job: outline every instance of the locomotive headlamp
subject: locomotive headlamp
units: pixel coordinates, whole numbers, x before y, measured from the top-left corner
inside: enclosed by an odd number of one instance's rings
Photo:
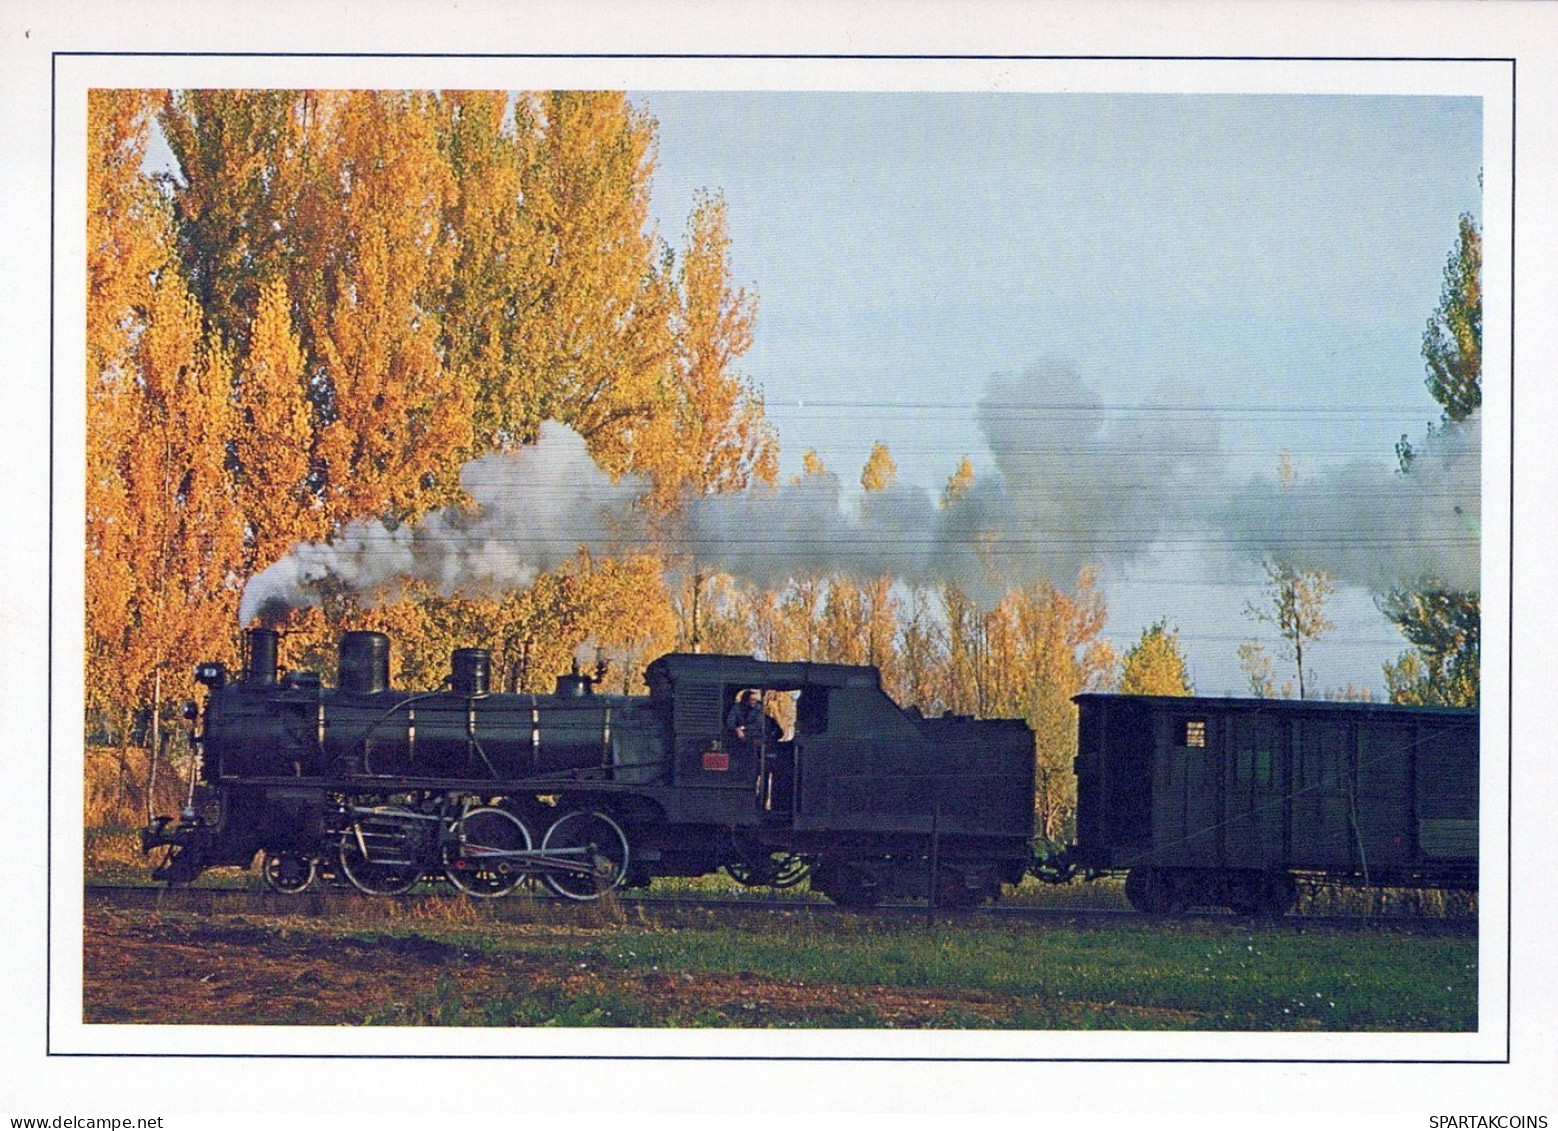
[[[225,685],[227,673],[223,665],[216,662],[198,664],[194,672],[195,680],[213,690],[219,689]]]

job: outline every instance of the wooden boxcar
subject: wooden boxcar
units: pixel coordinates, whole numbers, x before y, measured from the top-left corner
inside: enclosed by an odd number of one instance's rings
[[[1087,694],[1076,697],[1079,719],[1077,836],[1071,859],[1088,871],[1127,871],[1127,896],[1138,909],[1162,912],[1194,905],[1228,906],[1242,913],[1280,913],[1293,904],[1296,878],[1305,874],[1340,883],[1475,888],[1478,874],[1479,715],[1473,710],[1264,699],[1188,698]]]

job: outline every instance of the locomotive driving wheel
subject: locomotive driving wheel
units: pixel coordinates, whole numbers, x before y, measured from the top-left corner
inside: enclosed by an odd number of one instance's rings
[[[574,810],[557,819],[548,830],[542,842],[542,851],[550,854],[543,882],[557,895],[576,901],[594,900],[622,885],[628,872],[630,853],[626,835],[618,824],[600,811]]]
[[[371,815],[360,817],[343,830],[338,852],[341,869],[350,883],[364,893],[372,895],[397,895],[410,890],[421,878],[423,866],[415,854],[418,847],[415,826],[419,814],[393,810],[381,810]]]
[[[532,847],[531,834],[522,821],[510,812],[494,808],[477,808],[466,813],[453,827],[454,839],[444,845],[443,858],[446,877],[459,889],[474,897],[492,898],[508,894],[527,877],[517,853],[528,853]]]

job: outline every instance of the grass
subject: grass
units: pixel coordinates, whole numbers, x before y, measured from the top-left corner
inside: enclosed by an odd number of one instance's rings
[[[626,911],[617,905],[572,909],[571,921],[501,918],[461,900],[439,914],[414,915],[395,904],[365,900],[365,921],[164,915],[164,927],[211,953],[218,968],[237,974],[245,962],[263,964],[253,977],[296,977],[299,968],[329,986],[346,970],[363,979],[338,1010],[324,1000],[295,1002],[278,1015],[250,1019],[286,1023],[465,1026],[871,1028],[1385,1032],[1476,1030],[1476,940],[1425,936],[1393,930],[1259,929],[1233,918],[1042,929],[961,924],[907,925],[861,917],[730,927],[666,926],[649,910]],[[247,992],[258,1002],[271,997],[251,980]],[[370,957],[389,973],[375,976],[364,964]]]

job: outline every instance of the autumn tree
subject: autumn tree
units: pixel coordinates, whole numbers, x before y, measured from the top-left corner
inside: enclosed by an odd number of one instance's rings
[[[229,655],[238,594],[232,580],[242,567],[243,529],[226,457],[236,431],[231,393],[231,375],[224,355],[203,340],[200,315],[174,264],[169,263],[157,286],[134,357],[135,384],[116,407],[131,442],[122,445],[107,471],[117,503],[115,521],[130,533],[121,543],[132,564],[117,580],[124,588],[115,596],[124,614],[116,621],[94,608],[91,628],[100,640],[88,654],[112,658],[118,710],[128,712],[175,687],[161,684],[157,672],[185,673],[197,660]]]
[[[1446,264],[1439,306],[1428,321],[1421,347],[1427,370],[1426,382],[1432,396],[1443,407],[1445,420],[1461,422],[1479,410],[1482,400],[1481,373],[1482,306],[1480,284],[1482,244],[1480,231],[1471,215],[1460,216],[1458,241]]]
[[[885,688],[896,697],[902,697],[896,641],[900,602],[895,593],[895,576],[885,575],[869,578],[859,584],[863,643],[865,647],[865,662],[879,668]],[[876,441],[862,470],[860,482],[867,498],[890,490],[896,483],[897,467],[885,442]]]
[[[1304,658],[1306,647],[1321,638],[1336,626],[1324,614],[1325,603],[1334,590],[1334,581],[1325,571],[1300,569],[1288,563],[1267,561],[1264,567],[1267,578],[1264,601],[1248,601],[1245,612],[1251,619],[1274,627],[1282,640],[1287,654],[1295,663],[1299,699],[1306,698],[1307,680]]]
[[[328,532],[309,483],[313,422],[308,395],[307,360],[293,327],[286,281],[278,275],[262,286],[253,324],[246,335],[247,346],[240,362],[235,397],[239,427],[234,443],[237,489],[248,541],[244,572],[246,576],[275,562],[297,541],[321,537]]]
[[[472,443],[475,450],[512,450],[537,435],[544,374],[523,363],[521,310],[530,302],[546,249],[525,209],[524,176],[538,141],[529,99],[516,102],[514,124],[509,124],[510,95],[500,91],[452,91],[437,96],[435,125],[440,151],[451,172],[453,191],[445,199],[445,223],[456,245],[440,315],[440,351],[451,380],[467,389],[472,407]]]
[[[88,704],[121,743],[130,739],[130,719],[139,708],[182,693],[194,659],[228,655],[236,593],[231,582],[241,566],[242,526],[226,459],[235,434],[230,367],[225,352],[205,338],[200,311],[187,288],[174,247],[169,209],[141,170],[157,93],[95,90],[89,97],[87,357],[86,640]]]
[[[1414,648],[1383,668],[1391,702],[1422,705],[1455,706],[1476,706],[1480,697],[1480,594],[1430,587],[1422,590],[1398,589],[1380,599],[1381,608]]]
[[[321,422],[313,455],[322,478],[322,507],[333,522],[376,515],[406,518],[454,498],[457,470],[471,450],[470,391],[451,380],[441,361],[438,320],[429,315],[439,307],[451,277],[455,247],[443,220],[453,189],[452,175],[440,154],[428,95],[394,92],[350,92],[335,109],[334,143],[326,158],[341,191],[323,226],[309,238],[326,241],[320,285],[327,302],[310,310],[311,335],[320,369],[318,397]]]
[[[262,292],[268,283],[286,276],[297,235],[295,212],[301,186],[298,164],[306,158],[301,149],[301,93],[292,90],[185,90],[169,94],[159,116],[162,133],[178,167],[169,176],[179,257],[208,332],[228,350],[241,353],[259,313]]]
[[[1090,571],[1082,571],[1071,594],[1046,581],[1011,590],[996,608],[982,616],[978,659],[984,698],[983,713],[990,717],[1023,718],[1036,734],[1036,813],[1041,835],[1054,842],[1067,839],[1075,811],[1075,778],[1072,768],[1077,752],[1077,709],[1071,698],[1080,692],[1103,689],[1114,682],[1115,654],[1101,635],[1107,618],[1105,602]]]
[[[1295,662],[1299,699],[1306,698],[1305,648],[1336,627],[1324,614],[1325,603],[1334,591],[1334,579],[1327,571],[1301,568],[1291,562],[1267,558],[1262,565],[1266,576],[1265,595],[1263,600],[1246,602],[1245,615],[1257,622],[1273,626],[1282,640],[1287,656]],[[1281,490],[1291,489],[1297,481],[1296,465],[1289,454],[1283,452],[1278,465],[1278,479]]]
[[[731,281],[730,244],[726,207],[721,197],[702,195],[696,201],[677,268],[672,323],[675,352],[674,380],[668,389],[669,406],[651,423],[638,464],[653,474],[663,505],[672,505],[682,492],[698,495],[743,490],[756,482],[773,483],[777,474],[777,437],[764,414],[761,398],[735,367],[752,344],[757,298]]]
[[[1271,659],[1260,642],[1253,640],[1247,640],[1240,643],[1237,649],[1237,657],[1240,669],[1245,676],[1250,694],[1257,698],[1273,698],[1277,696],[1274,680],[1274,667]],[[1287,685],[1286,694],[1291,694],[1291,685]]]
[[[1178,629],[1170,627],[1165,617],[1147,627],[1140,638],[1124,655],[1117,689],[1121,694],[1172,696],[1186,696],[1194,694],[1188,676],[1187,663],[1179,643]]]
[[[124,453],[135,444],[140,392],[137,353],[151,316],[158,278],[168,261],[168,218],[162,201],[141,171],[158,94],[150,91],[94,90],[88,96],[86,253],[87,257],[86,332],[85,619],[87,668],[85,690],[89,715],[102,719],[126,717],[128,706],[123,699],[122,660],[116,650],[133,631],[132,593],[139,565],[129,489],[122,472]]]
[[[514,314],[519,332],[511,360],[522,390],[534,390],[534,396],[510,402],[495,422],[505,431],[526,439],[537,423],[549,417],[567,424],[584,437],[594,458],[612,474],[639,469],[635,436],[660,412],[671,375],[674,347],[670,319],[674,301],[672,284],[658,259],[649,221],[650,187],[655,158],[654,122],[618,92],[559,91],[520,99],[519,120],[535,131],[534,144],[527,147],[521,186],[526,240],[534,241],[533,270],[517,294]]]
[[[1391,702],[1474,707],[1480,699],[1480,592],[1454,589],[1438,578],[1424,577],[1380,596],[1377,603],[1414,649],[1384,667]],[[1473,418],[1481,406],[1481,234],[1472,216],[1460,217],[1458,242],[1447,259],[1439,305],[1429,319],[1422,344],[1428,390],[1442,408],[1440,429]],[[1417,453],[1404,435],[1397,447],[1401,473],[1410,476]]]

